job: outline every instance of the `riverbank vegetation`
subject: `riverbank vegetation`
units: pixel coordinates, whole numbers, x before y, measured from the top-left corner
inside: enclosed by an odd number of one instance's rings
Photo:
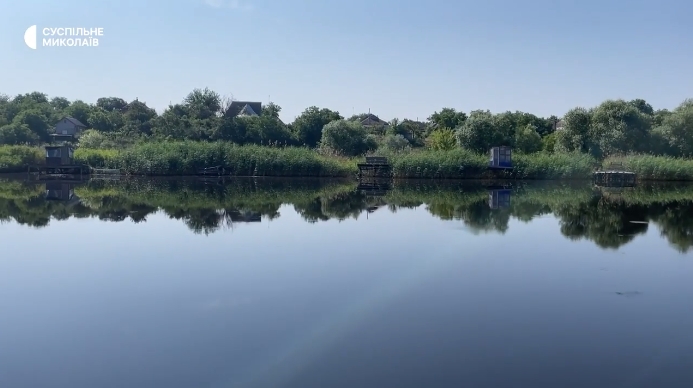
[[[0,179],[0,222],[14,222],[41,228],[54,220],[95,217],[105,221],[125,221],[144,222],[155,213],[163,212],[169,217],[185,222],[193,232],[207,234],[264,218],[275,219],[281,216],[281,205],[291,205],[306,222],[357,219],[367,210],[380,208],[398,211],[424,206],[430,214],[443,220],[462,221],[466,229],[474,233],[494,232],[503,233],[508,230],[511,218],[527,222],[550,213],[557,218],[563,235],[571,239],[588,239],[603,248],[616,248],[626,244],[655,224],[676,250],[687,253],[693,246],[693,186],[686,184],[646,185],[614,191],[596,190],[587,183],[571,183],[529,182],[516,184],[511,193],[509,206],[496,208],[489,205],[489,190],[477,183],[454,183],[439,181],[399,181],[382,197],[371,197],[358,190],[355,184],[346,180],[266,179],[236,179],[223,183],[184,179],[171,180],[138,178],[121,181],[91,181],[73,187],[77,198],[69,201],[46,200],[45,184]]]
[[[644,100],[609,100],[593,108],[574,108],[562,116],[541,117],[525,112],[492,113],[485,110],[474,110],[468,113],[445,107],[423,121],[393,119],[385,121],[372,114],[360,114],[347,118],[328,108],[309,107],[290,124],[279,119],[281,107],[273,103],[262,106],[259,112],[241,109],[238,104],[208,89],[195,89],[180,103],[171,105],[160,114],[140,100],[128,101],[115,97],[99,98],[94,104],[34,92],[12,97],[0,96],[0,172],[20,171],[41,157],[40,146],[49,141],[56,122],[65,117],[75,118],[87,127],[78,138],[76,160],[97,168],[119,168],[130,174],[171,175],[193,174],[197,168],[222,165],[234,175],[277,176],[351,176],[355,173],[357,160],[368,153],[391,157],[396,178],[488,178],[487,155],[490,146],[513,146],[516,171],[500,177],[530,179],[588,178],[593,170],[616,159],[625,161],[625,166],[645,179],[693,180],[693,104],[693,100],[686,100],[673,110],[655,109]]]

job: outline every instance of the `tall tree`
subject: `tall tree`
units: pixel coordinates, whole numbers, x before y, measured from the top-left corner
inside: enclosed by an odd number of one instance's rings
[[[305,110],[296,118],[292,124],[292,130],[298,143],[310,147],[316,147],[321,139],[323,127],[333,121],[344,119],[338,112],[325,108],[319,108],[316,106],[311,106]]]
[[[222,104],[221,96],[208,88],[203,89],[195,89],[185,98],[184,103],[190,113],[191,117],[204,120],[213,117],[217,116],[221,109],[221,102]]]
[[[445,128],[456,129],[462,125],[465,121],[467,119],[467,115],[463,112],[459,112],[452,108],[444,108],[439,112],[435,112],[430,116],[429,116],[428,120],[434,127],[439,128]]]
[[[592,111],[580,107],[569,110],[563,117],[563,130],[556,133],[556,150],[572,152],[574,151],[581,152],[587,152],[589,148],[589,136],[592,118]]]

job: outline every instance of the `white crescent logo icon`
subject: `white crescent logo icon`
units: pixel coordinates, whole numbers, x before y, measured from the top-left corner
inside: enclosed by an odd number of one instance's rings
[[[24,34],[24,41],[26,45],[30,48],[34,50],[36,50],[37,46],[37,27],[38,26],[35,25],[28,27]]]

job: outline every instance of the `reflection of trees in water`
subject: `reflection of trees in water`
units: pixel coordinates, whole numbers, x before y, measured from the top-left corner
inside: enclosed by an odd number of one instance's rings
[[[681,252],[686,252],[693,247],[693,201],[682,202],[678,201],[667,205],[657,204],[650,207],[650,219],[657,223],[660,228],[661,235],[666,237],[671,244]]]
[[[304,203],[294,204],[294,208],[307,222],[314,223],[320,221],[326,221],[332,219],[344,220],[350,218],[358,219],[358,217],[367,207],[366,196],[354,190],[327,197],[319,197],[313,198]]]
[[[632,206],[606,201],[602,198],[596,197],[588,202],[565,207],[554,211],[555,216],[559,219],[561,233],[572,240],[585,239],[595,242],[599,247],[616,249],[633,240],[636,235],[645,234],[648,228],[648,224],[634,223],[630,221],[643,221],[648,219],[647,207],[639,206]]]
[[[475,232],[488,232],[493,231],[503,233],[507,231],[510,218],[510,209],[490,209],[486,200],[480,200],[470,204],[462,205],[456,205],[448,203],[433,203],[427,206],[427,210],[432,214],[444,220],[458,220],[463,221],[468,228]]]
[[[506,232],[511,218],[526,222],[552,212],[559,221],[561,233],[570,240],[587,239],[604,248],[618,248],[647,232],[648,224],[631,221],[646,221],[657,224],[663,236],[679,251],[686,252],[693,247],[693,187],[673,189],[642,189],[617,193],[592,192],[589,187],[523,188],[514,191],[508,208],[490,209],[487,191],[480,186],[468,187],[423,186],[409,187],[405,184],[397,186],[383,197],[366,196],[352,185],[316,183],[265,183],[248,180],[226,185],[203,185],[187,182],[175,182],[89,183],[80,192],[81,203],[68,205],[59,201],[46,201],[40,187],[29,185],[14,186],[3,192],[4,183],[0,181],[0,222],[14,221],[20,224],[41,227],[48,225],[51,219],[58,220],[93,217],[107,221],[122,221],[145,222],[150,214],[161,211],[173,219],[184,222],[192,232],[207,234],[233,228],[239,224],[279,218],[281,204],[290,204],[306,222],[355,219],[368,209],[388,208],[392,213],[401,208],[411,209],[424,205],[430,214],[444,220],[461,220],[474,232]]]

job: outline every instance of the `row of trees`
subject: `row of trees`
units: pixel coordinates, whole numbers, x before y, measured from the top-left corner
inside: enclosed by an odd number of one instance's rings
[[[644,100],[609,100],[592,109],[574,108],[561,119],[555,116],[546,118],[523,112],[507,112],[494,114],[486,110],[478,110],[466,113],[448,107],[433,113],[425,122],[393,119],[385,125],[365,126],[360,123],[367,113],[345,118],[339,112],[324,108],[309,107],[291,123],[286,124],[279,119],[280,107],[272,103],[265,105],[258,117],[228,117],[224,114],[232,101],[206,88],[193,90],[181,103],[171,105],[160,114],[139,100],[129,102],[117,97],[100,98],[93,104],[58,97],[50,98],[39,91],[10,98],[0,95],[0,144],[38,144],[48,141],[53,124],[65,116],[75,117],[90,129],[81,136],[80,144],[91,147],[120,147],[139,140],[192,140],[207,141],[224,140],[241,144],[290,145],[306,146],[351,155],[360,154],[377,148],[394,150],[421,147],[443,150],[461,147],[485,153],[491,146],[506,145],[527,153],[542,151],[553,152],[582,151],[599,157],[617,153],[640,152],[679,156],[693,156],[693,100],[687,100],[674,110],[655,110]]]

